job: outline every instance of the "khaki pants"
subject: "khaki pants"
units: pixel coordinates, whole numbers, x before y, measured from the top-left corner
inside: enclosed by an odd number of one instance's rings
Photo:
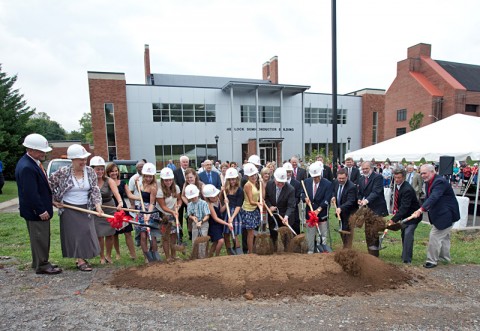
[[[430,232],[429,241],[427,249],[427,258],[426,262],[428,262],[437,265],[439,258],[447,262],[450,262],[450,234],[452,226],[443,230],[438,230],[433,224]]]

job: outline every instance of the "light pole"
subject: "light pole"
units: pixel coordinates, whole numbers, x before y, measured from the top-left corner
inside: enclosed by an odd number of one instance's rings
[[[218,146],[219,136],[217,135],[213,138],[215,138],[216,146],[216,161],[218,161]]]
[[[347,151],[350,152],[350,147],[351,137],[349,137],[351,136],[347,137]]]

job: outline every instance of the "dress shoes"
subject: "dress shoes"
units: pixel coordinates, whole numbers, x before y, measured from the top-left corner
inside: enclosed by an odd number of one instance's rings
[[[50,267],[50,268],[44,270],[36,271],[36,274],[42,274],[51,275],[60,274],[62,271],[62,269],[57,267],[57,268]]]
[[[427,262],[422,266],[425,268],[433,268],[437,266],[437,264],[429,263],[431,262]]]

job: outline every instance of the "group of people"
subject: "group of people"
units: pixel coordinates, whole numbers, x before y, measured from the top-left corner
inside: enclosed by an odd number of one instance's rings
[[[344,167],[334,171],[324,163],[321,156],[306,169],[302,168],[298,159],[294,156],[280,167],[272,164],[263,168],[258,155],[251,155],[241,169],[233,162],[220,163],[217,170],[209,159],[204,161],[199,172],[190,166],[190,159],[185,155],[180,157],[178,167],[171,163],[160,171],[160,180],[156,179],[157,170],[154,164],[141,160],[136,166],[137,172],[126,184],[120,180],[118,167],[114,164],[107,165],[99,155],[92,157],[87,167],[87,160],[90,155],[81,145],[71,145],[66,152],[73,164],[60,169],[47,178],[41,162],[50,148],[46,139],[39,134],[31,134],[23,141],[27,151],[17,165],[16,172],[21,214],[27,221],[32,251],[32,266],[38,274],[56,274],[63,271],[49,262],[50,227],[49,222],[53,215],[52,204],[59,209],[62,253],[64,257],[76,259],[77,268],[82,271],[92,271],[92,266],[87,260],[100,255],[100,263],[111,263],[113,247],[119,258],[118,235],[124,233],[131,259],[136,259],[133,231],[147,262],[162,260],[156,243],[161,237],[165,258],[171,260],[176,257],[177,245],[185,244],[187,237],[183,232],[185,220],[189,240],[208,235],[213,244],[215,255],[219,255],[224,245],[228,255],[253,253],[256,233],[268,229],[275,248],[278,238],[278,227],[287,226],[299,235],[301,222],[305,222],[308,253],[312,253],[319,247],[326,247],[328,230],[328,212],[331,204],[335,206],[335,212],[341,221],[341,237],[345,247],[349,241],[349,218],[359,207],[366,206],[377,215],[383,217],[389,214],[384,194],[384,177],[375,171],[372,162],[362,162],[359,169],[352,158],[346,158]],[[391,224],[401,221],[403,246],[402,259],[404,263],[412,263],[414,232],[424,212],[428,212],[432,226],[425,267],[435,267],[440,259],[449,261],[450,231],[454,222],[459,219],[458,203],[451,187],[443,177],[436,175],[434,166],[428,164],[421,166],[419,175],[412,167],[393,169],[394,187]],[[111,227],[106,217],[127,207],[127,198],[134,210],[128,209],[135,218],[135,227],[128,223],[119,231]],[[379,235],[366,238],[369,254],[379,256]],[[420,205],[418,188],[419,176],[424,180],[425,201]],[[306,204],[304,219],[299,214],[301,202]],[[318,218],[318,223],[312,226],[311,217]]]

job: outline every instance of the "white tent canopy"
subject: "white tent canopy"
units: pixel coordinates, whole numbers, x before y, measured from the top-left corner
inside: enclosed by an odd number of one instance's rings
[[[461,161],[466,160],[468,156],[473,160],[480,160],[480,145],[479,141],[480,129],[480,117],[458,114],[456,114],[421,128],[402,135],[365,148],[351,152],[346,154],[346,157],[351,157],[355,160],[370,160],[373,158],[378,161],[382,161],[388,158],[392,161],[400,161],[405,158],[406,161],[418,161],[423,158],[427,161],[439,161],[439,156],[453,156],[456,160]]]

